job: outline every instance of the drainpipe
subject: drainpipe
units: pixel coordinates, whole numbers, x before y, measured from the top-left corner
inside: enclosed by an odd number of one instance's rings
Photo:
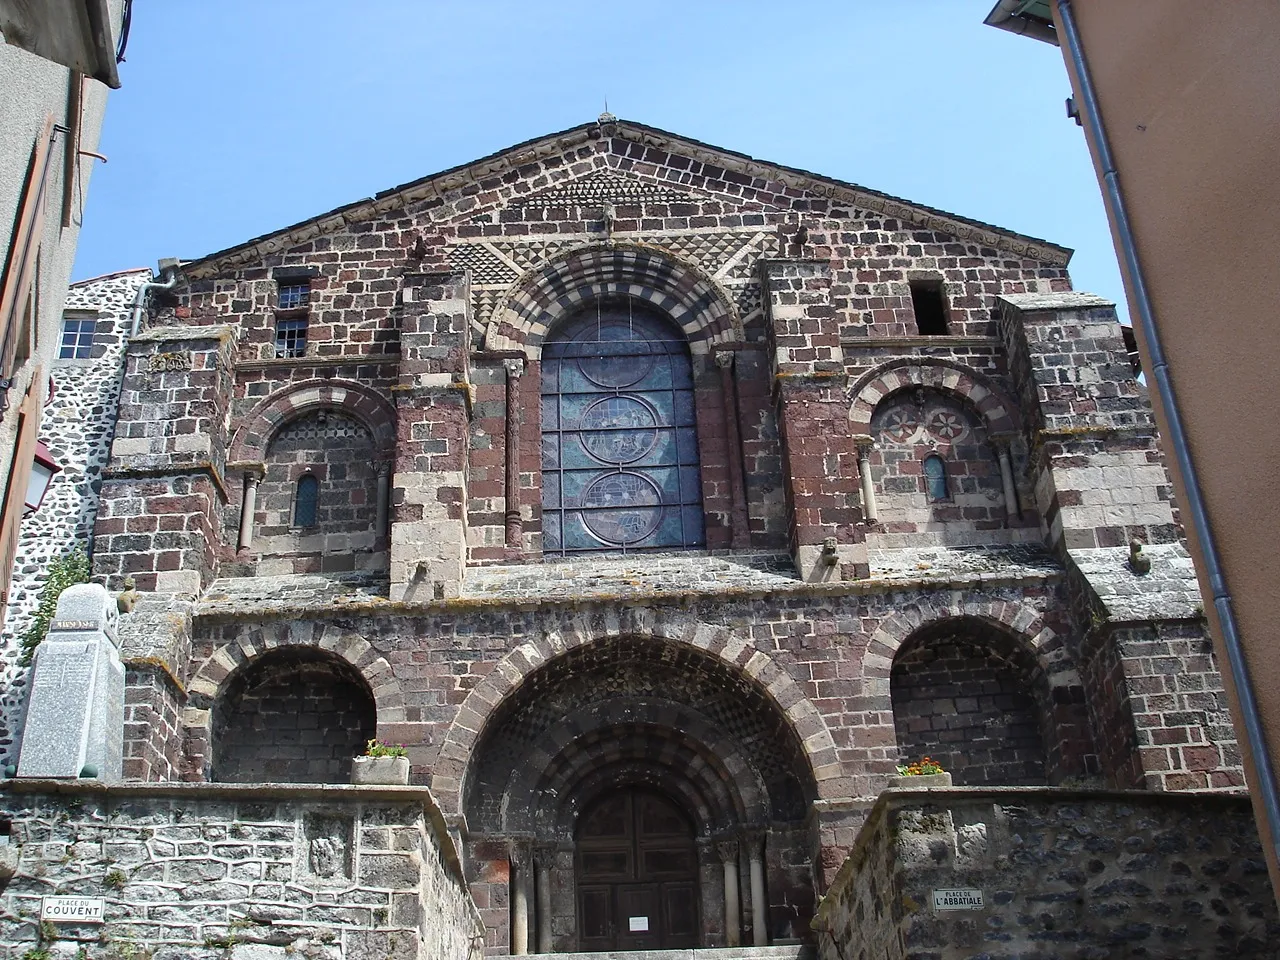
[[[167,275],[168,279],[164,281],[149,281],[141,285],[136,291],[131,310],[130,337],[134,337],[138,334],[145,303],[150,293],[159,290],[170,290],[176,287],[180,276],[178,260],[162,260],[159,264],[161,277]]]
[[[1185,507],[1201,547],[1213,604],[1222,630],[1224,646],[1240,707],[1241,717],[1260,782],[1256,785],[1263,803],[1275,859],[1280,863],[1280,805],[1272,761],[1266,742],[1230,594],[1207,515],[1207,511],[1176,400],[1167,359],[1164,354],[1118,180],[1118,174],[1102,123],[1098,101],[1091,81],[1070,0],[1056,0],[1062,28],[1060,38],[1074,67],[1081,93],[1080,111],[1095,144],[1103,174],[1104,194],[1123,259],[1132,284],[1131,293],[1152,363],[1151,376],[1165,411],[1169,443],[1186,489]]]

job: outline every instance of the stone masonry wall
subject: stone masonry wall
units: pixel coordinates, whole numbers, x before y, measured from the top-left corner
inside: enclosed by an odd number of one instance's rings
[[[103,787],[31,781],[11,784],[0,797],[0,809],[17,854],[17,873],[0,898],[0,945],[11,958],[38,947],[94,960],[147,955],[206,960],[284,960],[289,956],[329,960],[477,960],[482,954],[481,926],[463,881],[457,854],[429,794],[420,788],[156,787]],[[104,897],[106,922],[101,925],[56,924],[53,939],[37,925],[42,895]]]
[[[864,960],[909,957],[919,960],[968,960],[976,956],[998,960],[1032,956],[1045,960],[1142,956],[1154,960],[1274,957],[1280,923],[1247,798],[1183,794],[1074,792],[1008,788],[993,790],[955,788],[917,791],[893,790],[882,795],[818,911],[820,960]],[[984,905],[978,910],[935,911],[932,891],[957,888],[981,890]]]
[[[106,464],[114,431],[125,344],[131,317],[130,305],[138,287],[150,279],[150,270],[143,269],[113,274],[71,285],[64,308],[81,316],[97,315],[90,358],[54,359],[49,372],[55,388],[43,414],[40,436],[63,470],[55,475],[40,510],[23,521],[4,628],[0,645],[0,767],[16,761],[18,727],[26,693],[27,670],[19,665],[20,639],[31,624],[49,562],[79,545],[89,549],[98,503],[102,469]]]

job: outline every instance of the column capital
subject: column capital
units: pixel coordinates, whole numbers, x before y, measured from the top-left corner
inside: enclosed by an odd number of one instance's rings
[[[739,851],[739,845],[737,840],[730,839],[728,840],[717,840],[715,846],[722,863],[729,864],[737,860]]]
[[[851,439],[856,448],[859,459],[866,459],[875,447],[876,441],[873,436],[866,434],[853,434]]]
[[[508,852],[509,862],[518,867],[528,866],[533,856],[533,845],[531,841],[523,839],[517,839],[509,841]]]
[[[744,828],[741,832],[741,841],[750,860],[759,860],[763,858],[765,842],[767,837],[767,829],[763,827],[756,827],[752,826]]]
[[[523,374],[525,370],[526,362],[524,358],[520,357],[506,357],[501,361],[509,378],[516,379],[520,378]]]
[[[722,350],[714,353],[715,364],[722,370],[729,370],[733,365],[735,357],[735,351],[729,350]]]

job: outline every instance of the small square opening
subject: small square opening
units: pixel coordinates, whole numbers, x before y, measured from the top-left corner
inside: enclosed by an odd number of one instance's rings
[[[911,280],[909,284],[912,303],[918,334],[922,336],[940,336],[949,334],[945,296],[942,280]]]

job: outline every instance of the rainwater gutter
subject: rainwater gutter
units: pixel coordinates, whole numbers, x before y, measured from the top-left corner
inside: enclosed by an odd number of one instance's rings
[[[148,296],[154,291],[171,290],[175,288],[180,277],[180,273],[175,261],[161,261],[161,276],[168,275],[168,279],[164,281],[149,281],[139,286],[135,294],[131,308],[130,337],[134,337],[138,334],[142,316]]]
[[[1280,805],[1273,766],[1264,733],[1230,593],[1227,584],[1173,388],[1168,362],[1163,350],[1112,155],[1072,9],[1071,0],[1056,0],[1061,26],[1059,37],[1074,69],[1081,93],[1080,111],[1094,144],[1102,172],[1104,195],[1131,286],[1130,291],[1152,365],[1148,375],[1154,383],[1165,413],[1168,441],[1185,487],[1186,505],[1200,547],[1216,613],[1248,743],[1260,781],[1255,786],[1262,800],[1275,861],[1280,864]]]

